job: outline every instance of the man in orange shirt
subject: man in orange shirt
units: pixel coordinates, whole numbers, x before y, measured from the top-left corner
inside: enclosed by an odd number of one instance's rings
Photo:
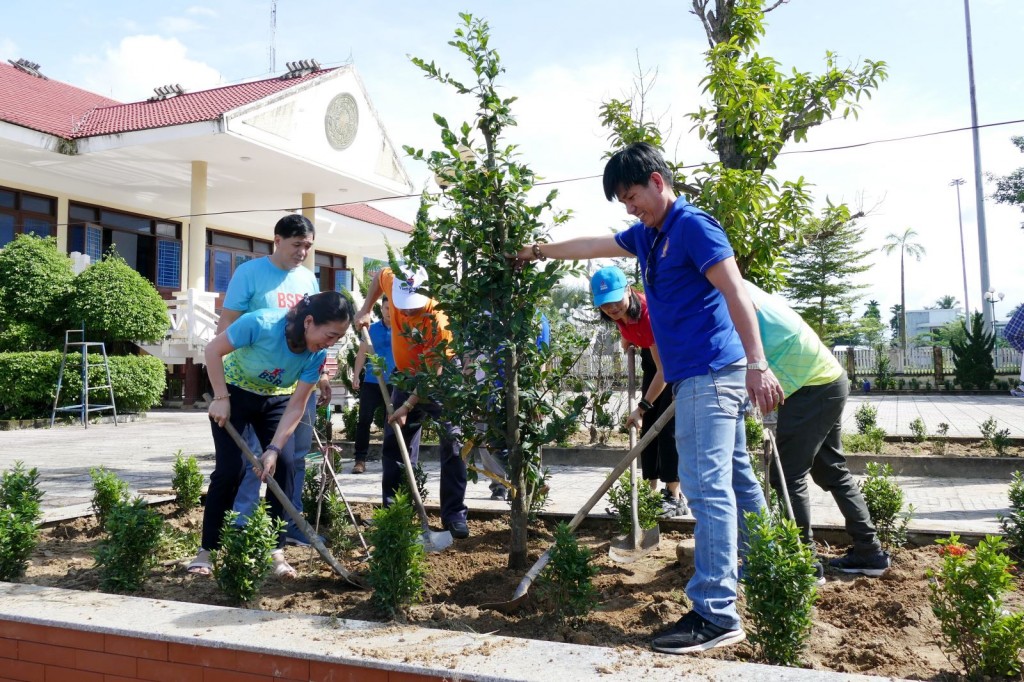
[[[417,462],[424,417],[430,416],[439,424],[441,468],[440,495],[442,525],[457,539],[468,538],[467,508],[464,502],[467,480],[467,468],[460,455],[461,431],[441,418],[441,406],[427,398],[395,388],[392,392],[391,400],[396,409],[386,428],[382,450],[383,477],[382,488],[385,506],[390,502],[404,475],[400,468],[401,456],[394,427],[401,428],[412,462]],[[437,344],[452,339],[446,314],[437,309],[437,302],[418,291],[426,284],[427,274],[421,267],[410,271],[406,279],[398,278],[390,268],[384,268],[373,277],[365,302],[355,318],[356,328],[367,327],[371,321],[370,313],[375,302],[384,294],[390,299],[391,342],[395,366],[398,371],[413,374],[420,371],[436,371]]]

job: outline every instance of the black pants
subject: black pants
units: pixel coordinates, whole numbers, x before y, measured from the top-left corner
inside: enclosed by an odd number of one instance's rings
[[[442,420],[440,405],[427,401],[420,401],[408,415],[402,433],[413,465],[417,464],[423,420],[428,416],[432,417],[438,425],[440,440],[440,455],[441,467],[440,496],[441,518],[446,522],[458,520],[465,521],[467,517],[467,508],[464,501],[467,483],[467,467],[460,454],[461,433],[458,428]],[[382,498],[386,504],[394,495],[400,482],[405,476],[400,466],[402,460],[395,429],[389,424],[385,429],[382,453],[383,474],[382,479]],[[409,396],[409,393],[396,389],[390,397],[397,410]]]
[[[250,466],[238,446],[225,429],[211,421],[216,454],[215,469],[211,475],[204,512],[201,548],[209,550],[219,548],[221,531],[226,513],[231,509],[245,470]],[[230,424],[241,434],[247,425],[252,428],[263,449],[270,443],[291,396],[266,396],[258,395],[229,384],[228,388],[231,406]],[[278,457],[274,478],[289,499],[293,491],[293,438],[289,440]],[[274,518],[284,518],[281,502],[267,489],[267,498],[270,515]],[[283,547],[285,535],[283,530],[278,539],[278,548]],[[254,453],[261,457],[263,451]]]
[[[849,390],[849,383],[845,374],[835,381],[824,385],[803,387],[787,398],[779,410],[777,440],[785,480],[797,525],[805,542],[810,543],[813,539],[807,478],[808,473],[818,486],[831,493],[844,518],[847,532],[852,537],[855,551],[859,553],[873,553],[881,549],[865,500],[848,468],[841,441],[841,421]],[[781,494],[776,467],[772,466],[771,485]]]
[[[646,480],[660,479],[667,483],[679,482],[678,465],[678,455],[676,447],[674,419],[671,419],[662,429],[657,436],[645,449],[641,455],[642,477]],[[640,437],[644,436],[672,402],[672,390],[667,386],[653,404],[653,408],[644,414]],[[657,371],[657,366],[649,349],[642,349],[640,355],[641,359],[642,377],[641,395],[645,395]]]
[[[359,393],[358,420],[354,442],[354,457],[356,462],[366,462],[369,446],[370,432],[374,417],[377,411],[385,402],[376,377],[365,377],[360,386]],[[392,387],[387,385],[389,395],[392,391]]]

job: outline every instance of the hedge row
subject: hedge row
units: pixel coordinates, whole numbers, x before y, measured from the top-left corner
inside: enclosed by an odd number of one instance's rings
[[[16,353],[0,353],[0,419],[25,419],[49,417],[53,406],[62,353],[54,350]],[[166,370],[163,362],[152,356],[112,356],[108,359],[117,412],[135,412],[147,409],[159,403],[166,387]],[[68,354],[61,394],[60,406],[78,404],[81,387],[81,354]],[[98,365],[90,368],[90,386],[104,385],[106,381],[102,366],[102,355],[89,355],[89,362]],[[90,403],[106,404],[110,394],[102,390],[91,390]]]

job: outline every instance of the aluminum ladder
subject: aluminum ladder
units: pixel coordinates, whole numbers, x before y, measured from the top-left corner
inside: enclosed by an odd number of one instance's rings
[[[63,356],[58,376],[56,394],[51,415],[50,428],[54,426],[55,419],[57,412],[77,412],[82,425],[87,429],[89,413],[112,409],[115,427],[117,423],[117,413],[110,375],[108,359],[103,342],[89,342],[85,340],[85,330],[84,325],[82,329],[66,330]],[[58,407],[69,349],[79,349],[81,354],[81,388],[79,404]],[[89,368],[101,366],[105,370],[106,384],[94,386],[89,385]],[[90,391],[106,389],[109,394],[110,404],[90,404]],[[102,358],[102,363],[93,363],[89,361],[89,350],[98,348]],[[80,335],[80,340],[71,342],[71,335]]]

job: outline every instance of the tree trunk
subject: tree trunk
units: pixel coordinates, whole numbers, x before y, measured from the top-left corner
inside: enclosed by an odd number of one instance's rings
[[[900,335],[901,347],[905,354],[907,345],[906,328],[906,315],[905,292],[904,252],[901,248],[901,299],[900,322]]]

